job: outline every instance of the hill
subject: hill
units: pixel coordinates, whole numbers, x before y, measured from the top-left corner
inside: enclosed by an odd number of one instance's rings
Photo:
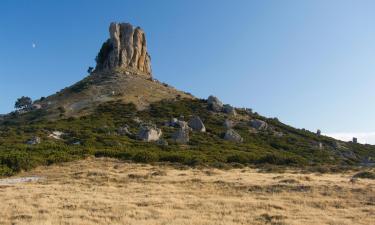
[[[135,28],[129,24],[119,24],[113,23],[110,27],[110,38],[103,45],[96,59],[98,65],[85,79],[48,97],[35,101],[32,106],[3,116],[0,122],[0,175],[8,175],[37,166],[83,158],[89,155],[112,157],[139,162],[167,162],[185,164],[192,166],[205,165],[220,167],[266,164],[301,167],[314,167],[324,172],[326,167],[371,165],[375,156],[375,146],[340,141],[305,130],[296,129],[281,122],[275,118],[266,118],[249,109],[233,107],[212,96],[207,99],[200,99],[155,80],[152,76],[151,59],[147,51],[145,34],[139,27]]]

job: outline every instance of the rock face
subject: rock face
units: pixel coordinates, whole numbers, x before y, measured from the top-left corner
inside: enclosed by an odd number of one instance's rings
[[[96,70],[112,70],[117,68],[121,68],[151,76],[151,61],[150,56],[147,51],[147,46],[145,34],[143,30],[139,27],[134,27],[128,23],[111,23],[109,28],[110,38],[103,45],[96,59],[97,63]]]
[[[205,126],[199,116],[194,116],[196,117],[191,118],[189,122],[189,127],[193,129],[193,131],[204,132],[206,132],[206,130]]]
[[[150,126],[146,125],[148,126],[143,126],[141,127],[139,132],[137,135],[137,139],[148,142],[157,141],[159,140],[162,134],[162,131],[159,129],[153,126]]]
[[[189,131],[190,130],[181,128],[179,129],[174,133],[173,133],[172,137],[173,141],[179,144],[185,144],[189,142]]]
[[[227,130],[224,136],[224,139],[229,141],[236,142],[238,143],[243,142],[243,138],[234,130],[232,129],[228,129],[230,130]]]

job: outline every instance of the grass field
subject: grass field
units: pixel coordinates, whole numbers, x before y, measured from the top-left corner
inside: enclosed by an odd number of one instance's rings
[[[375,180],[360,179],[355,182],[350,182],[353,173],[322,174],[302,173],[298,171],[287,171],[283,173],[266,173],[250,168],[223,170],[208,168],[189,168],[164,165],[130,164],[115,159],[90,157],[84,160],[52,165],[47,167],[39,167],[27,172],[22,172],[16,177],[41,176],[42,180],[26,183],[0,185],[0,224],[148,224],[152,225],[183,224],[302,224],[328,224],[332,225],[359,224],[375,224]]]

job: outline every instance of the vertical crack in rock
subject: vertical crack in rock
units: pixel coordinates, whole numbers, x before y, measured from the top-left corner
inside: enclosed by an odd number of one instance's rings
[[[111,23],[109,29],[110,37],[103,45],[96,59],[97,63],[96,69],[97,71],[104,70],[113,70],[119,68],[127,70],[133,71],[151,76],[152,72],[151,67],[151,61],[150,56],[147,51],[147,46],[146,37],[144,31],[139,27],[134,28],[131,24],[127,23]]]

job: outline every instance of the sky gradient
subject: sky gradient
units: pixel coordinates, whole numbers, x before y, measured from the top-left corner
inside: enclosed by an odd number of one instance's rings
[[[0,6],[0,114],[11,111],[17,97],[25,95],[35,99],[52,94],[86,76],[87,67],[96,65],[94,59],[101,45],[108,37],[109,22],[129,22],[145,29],[155,78],[202,98],[214,93],[226,103],[241,107],[248,107],[268,117],[277,117],[283,122],[296,127],[312,130],[321,129],[323,133],[346,139],[357,136],[362,143],[375,143],[375,85],[375,1],[323,0],[288,1],[214,0],[178,0],[148,1],[144,0],[102,1],[85,0],[77,1],[30,1],[2,0]]]

